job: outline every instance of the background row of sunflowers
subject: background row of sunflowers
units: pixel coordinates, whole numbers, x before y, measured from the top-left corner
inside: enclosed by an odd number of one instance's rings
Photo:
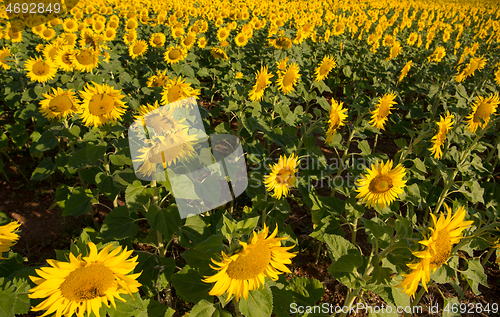
[[[43,310],[46,314],[88,316],[174,315],[207,316],[288,316],[291,303],[315,306],[325,293],[324,281],[297,275],[295,268],[303,250],[300,230],[291,222],[292,204],[306,210],[309,223],[306,234],[318,241],[316,261],[331,263],[328,271],[337,282],[347,287],[344,306],[366,302],[375,293],[389,306],[419,305],[425,292],[444,283],[453,286],[457,296],[439,299],[445,304],[456,304],[463,299],[468,288],[479,295],[481,285],[487,285],[484,267],[497,248],[500,188],[497,184],[500,139],[497,135],[500,76],[500,7],[492,1],[357,1],[168,1],[65,1],[65,12],[47,22],[42,15],[10,14],[7,1],[0,12],[0,80],[5,88],[0,93],[0,114],[6,122],[0,135],[0,149],[26,152],[39,163],[28,182],[66,177],[55,194],[64,217],[86,215],[105,198],[114,204],[104,222],[84,229],[71,245],[41,267],[27,267],[10,249],[17,238],[15,222],[0,228],[0,253],[9,252],[0,272],[8,313],[17,314]],[[249,185],[246,193],[229,205],[204,214],[180,220],[169,182],[144,182],[135,177],[126,133],[131,123],[157,108],[194,96],[200,101],[200,110],[207,133],[237,134],[245,150],[249,172]],[[323,179],[341,178],[341,184],[318,189],[310,184]],[[306,159],[318,160],[321,166],[302,168],[300,162]],[[141,236],[138,223],[147,223],[148,236]],[[186,304],[173,306],[172,292]],[[181,247],[183,260],[173,257]],[[189,157],[184,150],[178,156]]]

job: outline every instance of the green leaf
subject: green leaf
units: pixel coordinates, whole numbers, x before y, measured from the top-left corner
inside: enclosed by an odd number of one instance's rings
[[[120,189],[115,186],[114,186],[112,177],[105,174],[101,172],[100,172],[96,174],[95,175],[95,182],[99,191],[100,192],[107,196],[110,200],[113,200],[120,191]]]
[[[15,145],[18,147],[22,147],[26,144],[29,139],[29,135],[27,130],[24,124],[20,124],[16,125],[13,125],[10,129],[9,134],[10,132],[10,137]]]
[[[175,270],[176,266],[174,258],[170,257],[161,257],[155,254],[138,253],[138,264],[134,271],[143,273],[137,278],[138,282],[152,290],[156,288],[159,291],[169,286],[165,285],[160,285],[159,280],[168,281],[172,278],[171,277]]]
[[[434,84],[430,87],[428,94],[428,97],[431,98],[439,91],[440,87],[438,85]]]
[[[181,68],[181,74],[182,74],[187,77],[195,77],[195,73],[193,69],[188,65],[186,65]],[[174,68],[173,68],[176,73],[178,73]]]
[[[121,73],[119,77],[120,79],[120,84],[126,84],[132,81],[132,78],[128,73],[124,72],[122,73]]]
[[[94,164],[97,160],[101,159],[104,155],[105,154],[107,145],[104,141],[103,144],[97,145],[95,145],[91,143],[87,143],[86,148],[87,156],[89,164]]]
[[[291,291],[296,302],[300,306],[315,306],[316,302],[320,300],[323,295],[325,291],[322,283],[318,280],[313,278],[301,277],[294,277],[289,281],[289,285],[285,288]]]
[[[179,240],[179,244],[185,248],[189,248],[196,244],[201,242],[208,238],[210,235],[207,225],[198,214],[187,218],[185,224],[181,226],[180,230],[178,234]]]
[[[133,297],[128,294],[121,294],[121,296],[126,302],[119,301],[121,300],[116,300],[116,309],[115,311],[112,306],[106,310],[111,317],[132,317],[130,316],[139,317],[148,317],[148,310],[149,300],[143,300],[140,296],[138,292],[133,294]],[[105,307],[105,305],[102,306]]]
[[[155,300],[151,299],[147,307],[147,316],[164,317],[172,317],[174,314],[175,312],[176,311],[164,304],[162,304]]]
[[[39,164],[33,172],[32,177],[31,175],[31,180],[38,181],[44,180],[54,173],[57,168],[57,167],[53,162],[51,157],[45,157],[43,161]]]
[[[358,142],[358,148],[363,156],[366,156],[371,154],[371,149],[369,144],[367,140],[363,140],[360,142]]]
[[[58,142],[57,138],[54,136],[53,132],[49,130],[44,133],[43,134],[36,142],[30,146],[30,153],[32,154],[47,151],[52,149],[57,146]]]
[[[85,190],[82,188],[76,188],[71,194],[68,200],[66,201],[64,210],[63,211],[63,216],[71,215],[77,217],[86,213],[92,210],[92,201],[94,198],[90,189]]]
[[[198,273],[198,271],[192,268],[188,265],[185,265],[182,270],[171,276],[171,280],[174,287],[175,287],[176,293],[186,301],[196,303],[202,300],[202,299],[211,300],[212,297],[208,294],[212,286],[211,284],[202,281],[203,277]]]
[[[122,206],[114,209],[107,215],[103,222],[100,232],[100,237],[107,240],[118,240],[127,238],[135,236],[139,229],[138,225],[136,221],[137,217],[137,213],[130,213],[126,206]]]
[[[192,317],[211,317],[216,310],[213,303],[210,302],[204,299],[203,299],[194,306],[190,312],[189,316]]]
[[[154,205],[151,205],[146,213],[146,217],[150,226],[152,230],[156,230],[160,232],[168,241],[172,236],[180,230],[181,221],[178,210],[175,206],[171,205],[164,209],[158,207]]]
[[[15,279],[13,282],[4,277],[0,277],[0,317],[9,317],[13,316],[17,314],[27,314],[30,309],[30,300],[27,293],[31,287],[28,283],[27,279]]]
[[[75,154],[71,155],[69,160],[68,163],[69,166],[75,168],[86,166],[88,161],[86,149],[79,149]]]
[[[151,192],[152,188],[148,189],[138,180],[135,180],[132,184],[128,186],[125,192],[125,196],[126,204],[130,211],[134,211],[139,210],[144,211],[144,206],[146,209],[150,199],[153,196],[154,192]]]
[[[205,276],[217,273],[210,268],[211,259],[216,257],[225,248],[222,239],[222,235],[212,235],[207,239],[182,253],[182,256],[191,267],[194,267],[199,269],[200,274]]]
[[[198,76],[202,77],[206,77],[210,76],[209,70],[207,68],[204,67],[200,68],[197,72]]]
[[[128,165],[132,165],[132,160],[124,154],[119,154],[121,155],[115,154],[110,154],[109,157],[110,160],[113,165],[118,166]]]
[[[471,259],[467,260],[468,267],[466,271],[462,272],[462,276],[466,279],[471,288],[476,295],[480,295],[481,293],[478,288],[479,284],[481,284],[488,287],[487,278],[486,274],[484,273],[484,269],[480,262],[479,258],[475,259]]]
[[[407,143],[406,139],[397,139],[394,141],[397,146],[401,149],[403,149],[407,144]]]
[[[328,246],[328,250],[333,259],[337,260],[344,255],[348,254],[349,250],[357,250],[353,244],[344,238],[339,235],[333,234],[324,234],[324,241]]]
[[[249,291],[248,298],[241,298],[239,306],[240,310],[245,316],[260,317],[270,317],[273,309],[273,293],[267,288],[262,289]]]
[[[457,297],[449,298],[444,297],[443,310],[443,317],[459,317],[461,316],[460,307],[460,303]],[[437,304],[430,307],[430,312],[433,313],[438,313],[439,307],[437,303],[435,303]]]
[[[9,144],[7,135],[2,131],[4,130],[0,130],[0,149],[8,148],[8,146]]]
[[[352,74],[352,73],[351,69],[349,65],[347,65],[343,68],[343,72],[345,76],[349,78]]]

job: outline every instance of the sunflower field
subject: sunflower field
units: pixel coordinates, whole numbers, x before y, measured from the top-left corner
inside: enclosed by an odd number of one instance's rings
[[[500,167],[500,115],[500,4],[495,0],[347,0],[214,0],[129,0],[3,0],[0,10],[0,316],[192,317],[383,316],[500,316],[499,274],[500,253]],[[39,237],[33,246],[21,241],[38,225],[37,233],[50,230],[40,225],[48,214],[72,224],[61,244],[50,243]],[[16,199],[21,207],[24,193],[31,192],[47,207],[42,214],[7,207]],[[34,256],[33,249],[50,248],[41,256]],[[28,227],[27,216],[35,218],[34,227]]]

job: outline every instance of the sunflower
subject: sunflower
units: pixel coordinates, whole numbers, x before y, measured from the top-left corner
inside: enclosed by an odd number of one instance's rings
[[[186,36],[182,37],[181,41],[180,42],[183,47],[187,50],[188,50],[192,47],[193,47],[196,42],[196,34],[192,33],[188,33]]]
[[[287,197],[289,193],[290,187],[295,186],[296,180],[295,174],[297,173],[298,159],[293,153],[288,159],[286,156],[281,156],[278,161],[278,163],[271,166],[271,174],[264,176],[264,182],[266,186],[267,191],[275,190],[272,196],[280,200],[282,196]]]
[[[75,96],[72,90],[65,91],[58,87],[56,88],[52,88],[52,94],[47,94],[43,93],[44,100],[40,101],[40,111],[44,117],[50,120],[55,119],[66,118],[79,110],[79,100]]]
[[[439,219],[431,213],[434,228],[430,228],[432,235],[427,239],[418,242],[426,247],[424,250],[411,252],[420,260],[407,266],[412,270],[410,274],[405,274],[404,280],[396,287],[403,287],[403,290],[410,296],[414,295],[418,287],[419,281],[422,281],[423,288],[427,291],[427,284],[430,280],[431,271],[433,272],[447,262],[451,255],[452,247],[461,240],[463,231],[471,225],[474,221],[463,221],[466,215],[466,211],[461,205],[452,216],[452,211],[445,203],[447,214],[446,218],[441,212]]]
[[[95,50],[98,46],[99,44],[102,40],[101,36],[94,32],[90,29],[85,29],[80,32],[80,41],[79,43],[81,47],[84,47],[89,46]]]
[[[162,164],[164,170],[168,167],[195,157],[197,153],[193,146],[197,140],[196,136],[188,134],[188,127],[171,133],[160,134],[160,135],[155,134],[146,142],[150,145],[143,147],[138,150],[139,154],[134,161],[138,167],[135,171],[144,177],[151,177],[156,172],[161,171],[162,170],[157,168],[158,164]]]
[[[76,20],[71,18],[68,18],[67,20],[66,18],[62,24],[64,31],[67,32],[72,33],[77,31],[78,29],[78,25]]]
[[[50,28],[46,28],[41,32],[40,31],[39,36],[43,39],[47,41],[49,41],[53,39],[56,35],[56,33],[54,29]]]
[[[331,70],[336,67],[336,62],[335,58],[329,55],[325,56],[320,64],[315,70],[316,77],[314,81],[319,82],[327,77]]]
[[[139,40],[132,42],[129,47],[129,55],[134,59],[145,54],[148,48],[148,47],[147,43],[143,40]]]
[[[83,113],[82,116],[85,126],[91,126],[98,127],[105,124],[114,123],[125,113],[126,104],[122,100],[125,96],[121,94],[121,92],[106,84],[101,85],[92,82],[94,86],[93,88],[89,82],[82,92],[81,90],[79,95],[83,98],[82,109]]]
[[[385,60],[388,61],[398,56],[402,51],[401,45],[399,41],[395,41],[391,48],[390,52],[390,56]]]
[[[276,62],[278,70],[281,71],[285,71],[287,67],[287,64],[289,59],[288,57],[284,57],[286,58],[279,60],[281,61]]]
[[[291,258],[295,257],[297,253],[287,252],[295,246],[285,247],[281,247],[281,240],[285,240],[289,237],[276,238],[277,232],[277,227],[268,238],[269,228],[264,224],[263,231],[258,234],[254,231],[251,239],[246,242],[238,241],[242,248],[230,256],[221,251],[222,259],[219,261],[212,259],[212,262],[218,267],[210,265],[214,270],[220,271],[212,276],[205,276],[204,282],[209,283],[216,283],[209,294],[219,296],[227,292],[227,301],[234,295],[237,302],[242,298],[248,299],[249,291],[259,289],[265,282],[265,277],[269,277],[273,280],[277,280],[279,274],[288,273],[292,273],[284,264],[291,264]]]
[[[443,118],[441,115],[440,120],[437,124],[437,132],[435,136],[433,136],[432,140],[433,146],[429,149],[437,160],[441,159],[443,153],[442,152],[441,148],[446,140],[447,133],[451,130],[453,123],[454,116],[447,111],[446,116]]]
[[[133,42],[137,40],[137,32],[134,30],[133,30],[129,32],[124,34],[123,38],[123,42],[128,45]]]
[[[399,77],[399,78],[398,82],[400,82],[405,78],[409,71],[413,63],[412,60],[411,60],[407,62],[403,68]]]
[[[434,61],[438,63],[446,56],[446,51],[444,47],[440,46],[438,46],[433,53],[433,54],[428,57],[428,60],[429,62]]]
[[[113,41],[115,39],[116,35],[116,29],[112,28],[108,28],[104,31],[103,36],[104,40],[107,41]]]
[[[478,96],[474,104],[472,104],[472,113],[465,118],[468,119],[468,125],[467,129],[472,133],[475,133],[478,127],[482,129],[490,120],[491,115],[495,113],[500,101],[498,92],[495,94],[491,94],[488,98],[484,98],[480,96]],[[483,119],[484,123],[481,122]]]
[[[64,33],[60,35],[60,37],[63,41],[64,39],[64,44],[68,46],[74,47],[76,43],[77,37],[78,36],[74,33]]]
[[[70,56],[73,67],[81,72],[92,72],[93,69],[97,68],[99,63],[98,54],[94,49],[90,48],[82,48],[84,49],[77,50]]]
[[[125,23],[125,28],[124,26],[125,31],[129,32],[130,31],[134,30],[138,27],[138,23],[136,19],[134,18],[130,18],[132,19],[128,19]]]
[[[333,26],[332,30],[332,34],[336,36],[343,34],[346,26],[344,22],[340,21]]]
[[[287,67],[286,71],[280,72],[279,75],[278,81],[278,85],[280,89],[285,95],[293,91],[294,91],[294,87],[297,83],[298,80],[300,76],[299,71],[299,67],[296,63],[292,63]]]
[[[386,34],[383,40],[382,45],[385,46],[393,46],[395,44],[395,40],[394,36],[390,35],[391,34]]]
[[[333,135],[337,133],[337,129],[345,125],[345,120],[347,117],[347,113],[346,115],[347,109],[343,109],[343,102],[338,103],[336,100],[332,99],[332,106],[330,110],[328,124],[328,129],[326,135],[326,143],[330,143],[333,142]]]
[[[375,127],[379,129],[385,130],[384,124],[388,119],[388,115],[391,114],[392,105],[398,104],[394,100],[396,96],[394,92],[390,94],[386,94],[381,98],[379,98],[378,102],[375,106],[374,110],[369,112],[372,114],[372,120],[368,123],[372,123],[372,127]]]
[[[230,29],[229,29],[226,27],[221,27],[223,28],[219,28],[217,32],[217,37],[219,41],[220,42],[221,42],[225,41],[228,37],[230,33]]]
[[[11,56],[10,49],[5,47],[2,49],[0,49],[0,67],[6,70],[10,69],[10,65],[7,64],[7,62],[13,61],[7,57]]]
[[[48,298],[37,306],[31,309],[35,311],[45,311],[44,316],[56,312],[56,316],[71,316],[76,313],[78,317],[83,317],[86,311],[89,317],[92,312],[98,317],[103,302],[109,308],[109,301],[116,309],[115,298],[127,302],[120,295],[136,293],[141,285],[137,280],[141,273],[131,274],[137,264],[137,256],[132,259],[128,259],[134,250],[127,251],[126,247],[123,253],[121,246],[111,251],[113,244],[107,246],[98,253],[97,248],[93,242],[87,242],[91,253],[82,259],[80,254],[77,258],[70,252],[68,262],[59,261],[50,259],[46,261],[50,266],[36,269],[36,273],[41,277],[30,276],[31,280],[38,285],[31,290],[30,298]]]
[[[199,38],[198,43],[198,47],[202,49],[206,47],[207,43],[207,41],[205,37],[203,36]]]
[[[150,36],[149,43],[152,47],[157,48],[163,47],[165,43],[166,39],[166,38],[165,34],[161,33],[155,33]]]
[[[235,43],[238,47],[242,47],[246,45],[248,42],[248,38],[246,34],[242,32],[241,32],[237,34],[235,38]]]
[[[170,64],[174,64],[179,62],[180,61],[185,59],[187,55],[187,51],[183,48],[178,46],[175,46],[167,48],[167,50],[164,54],[164,60]]]
[[[18,221],[14,221],[2,226],[0,226],[0,259],[7,259],[2,257],[2,253],[9,252],[10,248],[16,243],[20,236],[16,233],[21,225]]]
[[[495,77],[495,81],[498,86],[500,86],[500,67],[495,71],[494,75]]]
[[[214,58],[219,59],[228,59],[228,57],[226,53],[223,49],[215,47],[212,47],[210,53]]]
[[[45,59],[49,60],[54,61],[54,58],[57,53],[58,49],[59,49],[59,45],[53,41],[52,43],[46,45],[42,52],[45,58]]]
[[[264,93],[264,91],[268,86],[271,82],[270,79],[274,76],[270,73],[268,73],[268,67],[266,66],[261,66],[261,70],[257,72],[255,78],[256,81],[252,89],[249,94],[249,99],[252,101],[261,101],[263,97]]]
[[[31,58],[25,62],[25,69],[28,73],[27,72],[27,76],[31,81],[35,81],[43,83],[54,78],[54,77],[57,72],[57,66],[50,60],[44,60],[40,57],[37,57],[34,59]]]
[[[418,38],[418,33],[416,32],[412,32],[409,36],[407,40],[407,44],[411,46],[413,46],[417,40]]]
[[[173,79],[168,79],[161,94],[162,95],[161,104],[164,105],[172,103],[176,101],[190,97],[199,95],[199,90],[193,89],[189,83],[184,83],[185,79],[181,79],[181,76]]]
[[[154,75],[148,78],[147,85],[147,87],[160,87],[164,86],[167,81],[168,77],[166,74],[166,70],[162,71],[164,72],[159,71],[157,75]]]
[[[464,76],[467,77],[473,76],[475,71],[477,70],[479,71],[483,69],[486,64],[486,59],[482,56],[480,57],[475,57],[471,59],[464,69]]]
[[[393,169],[393,161],[391,160],[385,164],[378,161],[375,164],[371,164],[371,169],[369,169],[367,174],[361,176],[361,178],[357,180],[356,185],[359,187],[355,190],[360,193],[355,198],[361,198],[361,202],[370,207],[377,205],[381,208],[391,204],[396,198],[398,194],[402,193],[406,182],[403,178],[406,173],[405,169],[400,163]]]
[[[279,37],[273,41],[273,46],[277,49],[285,50],[290,49],[292,45],[292,41],[290,38],[283,36],[281,37]]]
[[[173,114],[175,109],[171,108],[163,107],[160,108],[160,105],[156,99],[153,105],[150,104],[142,105],[136,110],[140,113],[134,117],[137,119],[143,120],[143,126],[150,128],[158,135],[177,132],[181,130],[189,128],[190,127],[182,123],[187,119],[183,118],[177,121],[173,116]],[[150,136],[152,131],[148,130]]]
[[[172,35],[174,39],[180,38],[184,33],[184,29],[182,28],[172,28],[171,33],[172,31]]]

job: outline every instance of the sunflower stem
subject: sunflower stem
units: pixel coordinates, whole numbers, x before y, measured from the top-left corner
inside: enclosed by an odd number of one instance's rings
[[[420,301],[420,300],[422,297],[424,293],[425,289],[426,288],[421,287],[420,291],[417,294],[411,303],[411,305],[412,307],[417,305]]]
[[[240,317],[242,316],[239,306],[239,302],[237,301],[233,301],[234,306],[236,314],[236,316]]]
[[[26,181],[29,185],[30,181],[27,178],[23,172],[19,167],[12,159],[7,153],[7,152],[2,149],[0,149],[0,152],[4,154],[4,155],[11,163],[16,169],[16,171],[22,175],[22,176]]]

